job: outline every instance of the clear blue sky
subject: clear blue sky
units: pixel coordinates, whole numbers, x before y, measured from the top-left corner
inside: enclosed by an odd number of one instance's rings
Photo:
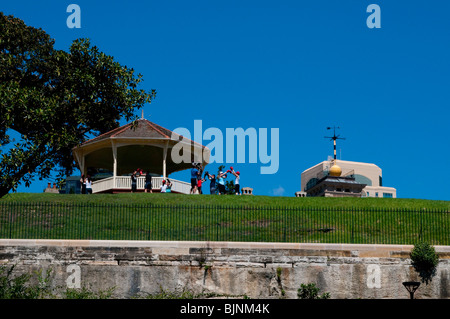
[[[260,164],[231,164],[241,171],[241,186],[251,186],[257,195],[292,196],[300,189],[300,173],[333,153],[333,143],[323,137],[329,134],[327,126],[340,126],[338,133],[347,138],[338,142],[338,159],[375,163],[383,169],[383,185],[397,188],[397,197],[450,200],[450,189],[448,181],[450,157],[449,127],[450,75],[450,2],[424,1],[336,0],[298,1],[94,1],[75,0],[17,1],[1,2],[1,10],[24,20],[26,24],[43,29],[55,39],[57,48],[67,50],[74,39],[84,37],[122,64],[133,68],[144,76],[143,89],[157,89],[157,98],[143,109],[147,118],[169,129],[184,127],[193,131],[194,120],[203,120],[203,128],[216,127],[225,132],[225,128],[280,128],[279,171],[272,175],[260,175]],[[73,2],[81,7],[81,29],[68,29],[66,7]],[[381,7],[381,29],[368,29],[366,7],[373,2]],[[21,186],[20,191],[42,192],[46,185],[44,181],[28,189]],[[189,170],[170,177],[189,180]],[[215,171],[219,165],[213,164],[206,170]]]

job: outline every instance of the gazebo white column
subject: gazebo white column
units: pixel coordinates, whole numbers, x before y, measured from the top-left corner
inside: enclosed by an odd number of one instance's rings
[[[166,177],[166,160],[167,156],[168,144],[169,141],[166,141],[164,146],[163,153],[163,178],[165,181]]]
[[[113,159],[113,187],[116,187],[116,183],[117,169],[118,160],[117,159],[117,148],[116,144],[114,140],[111,140],[112,147]]]
[[[86,175],[85,168],[85,158],[84,154],[75,153],[75,155],[79,164],[81,174],[84,175]]]

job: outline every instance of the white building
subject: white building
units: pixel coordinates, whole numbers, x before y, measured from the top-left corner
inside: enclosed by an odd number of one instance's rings
[[[338,176],[347,177],[353,177],[357,183],[366,184],[361,193],[361,197],[373,197],[396,198],[396,188],[383,186],[382,181],[382,172],[381,168],[374,164],[369,163],[355,162],[350,161],[336,160],[336,165],[342,170]],[[301,197],[305,195],[309,189],[311,189],[325,176],[334,175],[332,171],[330,175],[330,170],[333,165],[333,159],[324,161],[312,167],[307,169],[301,173],[301,191],[296,193],[296,196]]]

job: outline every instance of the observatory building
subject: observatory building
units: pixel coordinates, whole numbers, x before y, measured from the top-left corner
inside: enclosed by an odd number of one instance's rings
[[[391,187],[384,187],[382,181],[382,171],[376,164],[338,160],[336,159],[336,139],[346,139],[338,136],[335,132],[336,127],[333,127],[334,134],[330,137],[324,137],[333,140],[334,148],[334,158],[331,158],[303,171],[301,175],[301,191],[295,193],[296,197],[321,197],[373,197],[396,198],[396,189]],[[331,130],[331,127],[326,128]]]
[[[396,198],[396,188],[383,186],[382,179],[382,172],[381,168],[374,164],[368,163],[339,160],[330,159],[312,166],[301,173],[301,191],[296,193],[297,197],[312,196],[339,197],[373,197]]]

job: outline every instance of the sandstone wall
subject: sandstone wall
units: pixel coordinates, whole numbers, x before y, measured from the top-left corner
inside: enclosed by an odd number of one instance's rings
[[[0,264],[7,265],[15,264],[18,272],[31,272],[41,269],[45,271],[50,267],[53,271],[51,280],[53,287],[89,287],[94,290],[105,290],[114,286],[116,298],[128,298],[137,294],[158,293],[163,289],[170,291],[186,289],[197,292],[231,295],[246,295],[252,298],[297,298],[297,291],[301,284],[314,283],[324,292],[329,292],[333,299],[351,299],[410,298],[401,282],[408,281],[420,281],[410,263],[409,253],[413,246],[391,245],[300,244],[280,243],[200,242],[136,241],[0,240]],[[434,246],[440,258],[436,275],[427,286],[423,282],[415,294],[415,298],[450,298],[450,246]]]

